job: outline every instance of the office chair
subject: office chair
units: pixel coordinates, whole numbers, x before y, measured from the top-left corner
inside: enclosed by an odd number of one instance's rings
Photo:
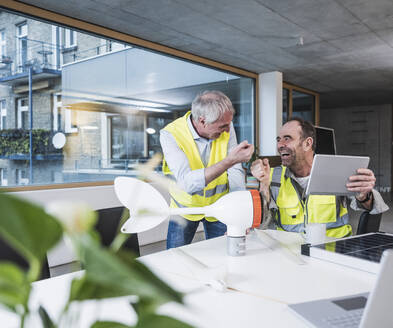
[[[29,267],[28,262],[16,251],[10,246],[9,246],[7,242],[0,238],[0,261],[7,261],[12,262],[23,269],[23,270],[27,271]],[[41,272],[39,280],[50,278],[50,274],[49,269],[47,258],[45,256],[45,258],[42,265]]]
[[[97,210],[98,214],[98,219],[97,223],[95,227],[101,237],[101,241],[104,246],[109,246],[119,231],[119,227],[118,227],[124,208],[125,207],[117,207],[111,208]],[[140,256],[138,237],[137,234],[131,234],[127,241],[124,243],[123,247],[134,252],[138,256]]]
[[[378,232],[379,230],[380,225],[382,216],[382,213],[378,214],[370,214],[368,211],[364,211],[360,216],[356,234],[359,235],[359,234],[363,234],[371,232]]]

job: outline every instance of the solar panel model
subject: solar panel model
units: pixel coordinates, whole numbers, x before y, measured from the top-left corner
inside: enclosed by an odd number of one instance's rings
[[[309,256],[362,270],[373,273],[377,273],[383,251],[387,249],[393,248],[393,235],[391,234],[380,232],[372,233],[339,239],[329,242],[323,244],[315,245],[306,244],[302,245],[301,254]]]

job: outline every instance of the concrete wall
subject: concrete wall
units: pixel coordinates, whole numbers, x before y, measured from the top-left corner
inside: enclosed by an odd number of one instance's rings
[[[377,179],[376,186],[382,191],[389,191],[385,188],[391,188],[392,128],[392,104],[385,105],[365,106],[360,106],[344,108],[324,109],[320,111],[320,126],[329,127],[335,129],[336,138],[337,154],[344,155],[363,155],[370,156],[370,167],[374,172]]]

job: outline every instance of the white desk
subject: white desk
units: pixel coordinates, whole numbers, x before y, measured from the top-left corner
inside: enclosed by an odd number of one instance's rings
[[[370,291],[375,281],[375,276],[369,273],[306,257],[302,257],[307,264],[299,265],[277,248],[271,249],[262,244],[254,235],[247,238],[247,254],[243,257],[227,257],[226,252],[226,236],[185,246],[183,250],[208,266],[224,266],[228,273],[228,285],[240,291],[219,292],[203,285],[193,277],[193,273],[186,267],[176,254],[168,250],[139,258],[142,262],[149,266],[155,273],[179,290],[188,293],[185,299],[185,307],[175,304],[166,304],[160,309],[160,313],[172,315],[189,322],[197,327],[295,327],[305,327],[304,322],[291,313],[286,304],[328,297],[334,297]],[[60,310],[70,281],[78,272],[35,283],[32,304],[41,303],[47,308],[50,314],[55,316]],[[81,327],[87,327],[93,322],[91,318],[110,319],[132,324],[136,318],[124,298],[90,303],[83,307],[83,322]],[[271,235],[290,244],[293,249],[300,251],[301,237],[295,234],[273,231],[269,231]],[[3,320],[3,311],[0,315],[0,322],[8,322]]]

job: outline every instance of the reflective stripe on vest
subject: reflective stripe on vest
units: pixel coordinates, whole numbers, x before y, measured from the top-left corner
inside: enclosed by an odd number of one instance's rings
[[[212,189],[205,190],[205,196],[207,197],[211,197],[217,194],[225,192],[228,188],[228,184],[221,184],[223,185],[218,185]],[[197,195],[204,196],[204,192],[202,191],[198,191],[191,194],[193,195]]]
[[[270,184],[271,197],[275,200],[278,210],[275,217],[278,225],[278,229],[282,229],[293,232],[301,232],[304,226],[305,215],[306,209],[309,222],[326,223],[327,231],[327,236],[337,238],[346,236],[352,234],[352,227],[348,224],[349,220],[347,209],[341,203],[338,197],[331,195],[310,195],[305,202],[299,198],[300,192],[292,182],[291,178],[286,174],[286,167],[281,166],[271,169],[270,175],[271,185]]]
[[[229,192],[229,186],[227,172],[225,172],[212,181],[202,190],[190,194],[177,188],[170,188],[171,202],[170,207],[198,207],[210,205]],[[196,145],[187,123],[187,119],[192,112],[187,112],[184,116],[177,119],[163,129],[170,132],[179,147],[187,157],[191,170],[201,169],[205,167],[200,156],[199,151]],[[223,132],[220,137],[212,141],[208,167],[213,165],[224,159],[227,155],[227,150],[229,138],[229,133]],[[164,158],[163,163],[163,174],[174,177],[173,176]],[[194,221],[203,219],[204,215],[184,215],[185,218]],[[216,221],[216,219],[211,217],[205,217],[209,221]]]

